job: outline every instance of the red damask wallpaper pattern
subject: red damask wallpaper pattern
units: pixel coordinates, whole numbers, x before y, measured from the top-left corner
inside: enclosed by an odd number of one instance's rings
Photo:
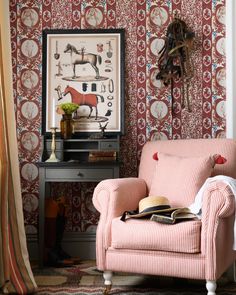
[[[116,28],[125,28],[126,71],[125,124],[126,133],[121,139],[121,154],[124,164],[121,170],[121,177],[137,175],[138,162],[143,145],[148,140],[159,140],[185,138],[198,138],[225,137],[225,91],[225,0],[188,0],[162,0],[158,1],[132,0],[32,0],[10,0],[10,7],[14,94],[16,110],[17,129],[24,209],[26,229],[28,233],[37,233],[38,197],[38,169],[36,163],[40,159],[41,143],[42,71],[42,29]],[[160,81],[156,80],[158,52],[163,44],[167,27],[176,11],[196,34],[192,56],[192,63],[194,67],[194,76],[191,81],[189,89],[189,95],[192,101],[192,112],[182,109],[180,104],[181,96],[181,81],[175,81],[172,99],[169,88],[164,87]],[[59,184],[59,187],[53,186],[52,194],[65,194],[69,209],[69,216],[66,230],[75,231],[93,231],[98,218],[98,215],[90,201],[95,184]]]

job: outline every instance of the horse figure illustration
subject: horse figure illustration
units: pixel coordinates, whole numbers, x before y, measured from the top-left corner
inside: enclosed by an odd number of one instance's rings
[[[81,93],[72,87],[68,86],[67,86],[64,91],[63,94],[64,96],[70,93],[72,101],[72,103],[75,103],[80,105],[85,105],[89,107],[90,108],[90,112],[88,118],[90,118],[94,107],[96,111],[96,115],[95,120],[97,120],[98,112],[97,106],[99,97],[102,103],[103,101],[104,103],[104,98],[102,95],[96,94],[85,94]]]
[[[98,55],[90,53],[85,53],[85,48],[83,47],[80,51],[76,49],[76,47],[68,43],[64,51],[64,53],[70,53],[72,58],[73,72],[73,77],[71,78],[76,78],[76,65],[84,64],[89,63],[94,69],[96,73],[96,77],[94,78],[98,79],[100,77],[99,72],[99,70],[97,66],[97,61],[100,65],[102,61],[102,59],[100,55]]]

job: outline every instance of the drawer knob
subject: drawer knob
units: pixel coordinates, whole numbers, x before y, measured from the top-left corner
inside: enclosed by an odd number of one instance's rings
[[[82,177],[84,176],[83,173],[79,172],[77,175],[77,176]]]

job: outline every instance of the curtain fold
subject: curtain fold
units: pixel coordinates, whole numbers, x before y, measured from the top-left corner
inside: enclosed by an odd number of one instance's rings
[[[16,134],[16,127],[14,107],[12,85],[11,59],[10,52],[6,49],[10,47],[10,34],[6,35],[6,31],[9,31],[9,19],[5,23],[3,31],[3,19],[9,18],[9,12],[7,7],[8,14],[3,17],[0,15],[1,19],[0,26],[0,287],[4,293],[9,293],[26,294],[33,293],[37,288],[30,265],[26,243],[26,237],[25,233],[20,182],[18,154],[18,150]],[[9,1],[1,1],[0,8],[6,11],[6,5]]]

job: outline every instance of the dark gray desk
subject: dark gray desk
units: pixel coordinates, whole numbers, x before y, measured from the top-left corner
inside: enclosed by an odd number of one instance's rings
[[[119,178],[119,162],[94,162],[96,163],[61,162],[52,163],[46,162],[38,162],[39,170],[39,233],[38,237],[39,253],[39,266],[42,267],[44,260],[44,239],[45,217],[45,197],[50,196],[50,182],[99,182],[102,180],[112,178]]]

